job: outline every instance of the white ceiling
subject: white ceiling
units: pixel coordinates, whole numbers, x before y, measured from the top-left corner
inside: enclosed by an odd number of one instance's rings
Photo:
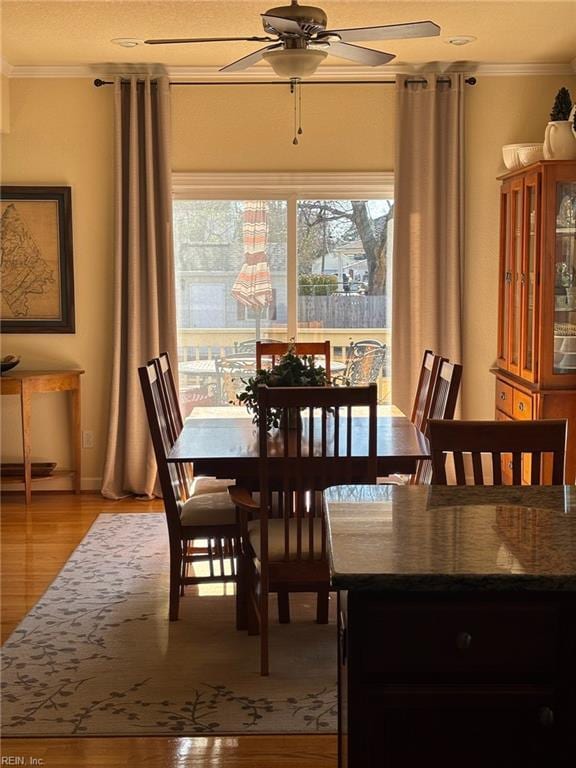
[[[0,0],[2,16],[2,55],[4,71],[11,75],[42,73],[38,68],[59,68],[59,74],[80,74],[83,69],[93,73],[149,69],[153,64],[165,67],[171,75],[212,71],[265,45],[257,42],[205,43],[192,45],[120,47],[110,42],[114,38],[152,38],[263,35],[260,15],[274,5],[274,0],[165,0],[153,2],[138,0]],[[440,69],[456,68],[472,71],[499,64],[504,69],[530,65],[534,70],[563,73],[576,72],[576,0],[436,0],[431,2],[366,0],[308,0],[321,6],[328,13],[328,27],[337,28],[380,25],[430,19],[441,26],[441,36],[436,38],[365,43],[369,47],[396,53],[391,64],[374,70],[378,75],[410,68],[418,69],[434,65]],[[321,69],[360,70],[344,60],[329,57]],[[447,43],[447,37],[472,34],[478,40],[458,48]],[[267,64],[261,62],[251,73],[272,73]]]

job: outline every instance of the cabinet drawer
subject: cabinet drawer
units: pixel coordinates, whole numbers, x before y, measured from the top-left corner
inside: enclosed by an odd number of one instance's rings
[[[412,768],[416,766],[437,765],[443,768],[480,768],[510,766],[529,768],[566,765],[568,755],[574,754],[572,711],[562,705],[556,692],[545,688],[528,691],[517,690],[496,691],[487,689],[470,691],[433,689],[385,690],[367,687],[359,704],[363,708],[356,720],[357,727],[350,730],[350,761],[343,764],[357,768]]]
[[[496,408],[505,413],[511,416],[513,413],[513,388],[510,386],[497,379],[496,382]]]
[[[449,605],[432,601],[425,604],[397,605],[375,611],[370,622],[354,635],[362,645],[359,649],[349,648],[351,668],[354,654],[355,670],[363,680],[390,684],[405,683],[415,684],[432,683],[550,683],[556,676],[556,655],[559,633],[559,610],[556,606],[502,605],[495,604],[471,606],[463,603]]]
[[[498,409],[496,409],[495,419],[498,421],[512,421],[514,420],[512,416],[503,412]]]
[[[514,389],[513,394],[513,415],[516,420],[528,420],[532,419],[532,397]]]

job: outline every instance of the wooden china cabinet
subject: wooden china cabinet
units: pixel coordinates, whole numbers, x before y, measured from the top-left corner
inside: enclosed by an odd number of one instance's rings
[[[501,177],[498,351],[494,372],[496,376],[496,418],[501,420],[568,418],[566,483],[574,483],[576,474],[576,161],[543,161]]]

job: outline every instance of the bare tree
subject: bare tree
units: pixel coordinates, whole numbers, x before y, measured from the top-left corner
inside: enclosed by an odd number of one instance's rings
[[[299,249],[302,271],[309,271],[313,260],[324,256],[336,242],[350,242],[356,239],[361,241],[366,257],[368,269],[368,293],[374,295],[384,294],[386,289],[388,239],[389,225],[394,215],[394,202],[385,200],[387,205],[384,213],[374,221],[366,201],[322,201],[300,201],[299,206]],[[328,226],[329,238],[325,237]]]

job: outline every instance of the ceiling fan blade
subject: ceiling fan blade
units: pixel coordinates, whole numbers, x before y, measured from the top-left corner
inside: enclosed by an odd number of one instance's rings
[[[328,34],[333,33],[338,34],[343,42],[348,42],[382,40],[438,36],[441,31],[440,27],[432,21],[423,21],[421,22],[415,22],[380,26],[345,29],[326,30],[325,32],[318,35],[319,39]]]
[[[206,38],[171,39],[156,39],[144,40],[145,44],[155,45],[164,44],[186,44],[191,43],[214,42],[246,41],[257,42],[274,42],[274,38],[259,36],[251,36],[249,37],[228,37]]]
[[[299,23],[292,19],[288,19],[267,14],[261,14],[264,30],[271,33],[290,34],[302,35],[302,30]]]
[[[219,69],[220,72],[229,72],[242,71],[259,62],[263,58],[263,54],[267,51],[276,49],[282,47],[281,43],[274,45],[265,47],[243,57]]]
[[[327,53],[334,56],[370,66],[377,66],[385,64],[395,58],[394,54],[387,53],[363,47],[341,42],[331,42]]]

